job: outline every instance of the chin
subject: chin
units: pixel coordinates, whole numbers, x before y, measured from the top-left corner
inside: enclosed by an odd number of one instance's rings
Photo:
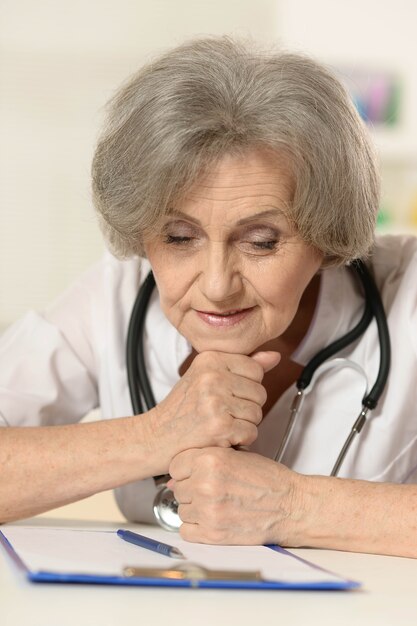
[[[198,340],[191,343],[194,349],[199,353],[208,351],[212,351],[233,354],[249,355],[256,351],[259,345],[258,343],[252,344],[246,341],[229,340],[216,338],[212,340]]]

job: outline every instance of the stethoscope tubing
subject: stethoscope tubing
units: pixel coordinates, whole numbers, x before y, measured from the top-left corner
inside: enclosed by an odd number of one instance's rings
[[[365,396],[362,402],[363,406],[371,410],[375,409],[384,390],[386,385],[389,373],[391,361],[391,349],[390,338],[387,320],[381,297],[374,280],[365,264],[358,260],[354,262],[354,266],[365,290],[366,300],[369,300],[377,325],[380,354],[380,363],[377,378],[369,393]]]
[[[152,271],[150,271],[140,289],[132,310],[128,328],[126,351],[126,361],[127,367],[128,383],[133,410],[135,415],[144,414],[144,407],[141,396],[142,393],[146,408],[149,411],[156,406],[156,402],[151,387],[147,373],[143,347],[143,342],[144,328],[148,304],[155,286],[155,280]],[[170,479],[169,475],[159,475],[154,477],[155,483],[166,482]]]
[[[361,318],[353,329],[315,355],[305,367],[296,384],[298,390],[290,409],[290,418],[280,446],[275,457],[276,461],[281,462],[283,458],[304,399],[304,395],[309,387],[314,375],[322,364],[348,345],[352,343],[365,332],[374,317],[376,321],[380,350],[380,362],[377,378],[371,390],[366,392],[362,400],[362,409],[354,423],[331,471],[330,476],[337,476],[344,460],[355,438],[361,431],[369,416],[369,412],[375,409],[385,387],[389,373],[391,357],[391,351],[388,325],[382,301],[374,280],[365,264],[361,260],[356,260],[352,263],[351,268],[359,278],[364,289],[365,301],[365,307]]]
[[[364,291],[365,305],[362,316],[353,329],[317,353],[304,368],[296,384],[298,391],[291,409],[291,418],[278,453],[276,459],[280,461],[284,453],[303,399],[304,392],[310,384],[316,370],[327,360],[359,338],[367,329],[373,318],[376,320],[380,350],[380,362],[377,378],[371,390],[367,392],[362,401],[362,410],[355,422],[333,468],[331,475],[336,476],[355,436],[359,434],[365,422],[369,411],[375,409],[387,383],[391,358],[391,350],[388,326],[383,304],[374,280],[366,265],[360,260],[355,260],[350,267],[359,278]],[[154,408],[156,404],[147,373],[142,340],[147,309],[155,284],[154,274],[150,271],[139,291],[133,307],[128,329],[126,352],[126,358],[129,389],[134,413],[139,414],[144,412],[142,396],[148,411]],[[169,475],[154,476],[156,484],[168,481]]]

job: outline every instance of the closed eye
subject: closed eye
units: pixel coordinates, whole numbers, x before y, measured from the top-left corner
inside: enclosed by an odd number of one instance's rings
[[[273,250],[276,248],[278,241],[276,240],[271,240],[269,241],[257,241],[249,242],[254,248],[264,250]]]
[[[165,243],[170,244],[183,245],[189,243],[193,238],[194,237],[184,236],[175,236],[168,234],[165,238]]]

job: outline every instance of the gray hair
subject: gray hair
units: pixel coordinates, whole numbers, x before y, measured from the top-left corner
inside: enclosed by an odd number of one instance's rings
[[[281,51],[263,52],[251,44],[226,37],[196,39],[172,50],[146,65],[119,90],[109,104],[108,120],[97,146],[92,167],[94,201],[102,230],[112,251],[121,258],[143,253],[143,241],[149,234],[157,232],[159,220],[171,210],[173,201],[183,196],[206,170],[228,153],[263,146],[287,157],[294,177],[294,193],[288,216],[303,240],[320,250],[328,263],[341,264],[367,255],[373,243],[376,217],[379,201],[379,181],[374,153],[365,127],[341,84],[326,67],[303,55]]]

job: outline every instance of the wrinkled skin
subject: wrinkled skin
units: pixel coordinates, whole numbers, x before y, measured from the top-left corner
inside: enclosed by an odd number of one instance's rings
[[[266,394],[264,373],[276,365],[281,354],[289,358],[307,331],[315,305],[307,289],[321,266],[323,256],[300,238],[288,216],[294,185],[285,157],[262,150],[252,150],[243,155],[225,157],[181,201],[176,203],[159,232],[145,243],[145,250],[153,269],[163,311],[168,319],[191,344],[195,358],[181,380],[158,407],[152,428],[158,436],[161,471],[170,471],[183,525],[181,535],[194,542],[256,544],[290,538],[289,520],[298,515],[295,503],[302,501],[300,476],[260,455],[231,448],[237,445],[249,446],[256,438]],[[234,311],[245,312],[237,322],[233,322]],[[271,378],[270,394],[277,393]]]
[[[221,544],[256,545],[276,542],[287,545],[294,544],[297,540],[293,530],[293,516],[301,504],[296,500],[300,494],[299,482],[300,476],[285,467],[259,455],[241,450],[213,448],[187,450],[175,457],[169,468],[172,479],[168,485],[172,488],[179,505],[179,514],[183,523],[180,529],[180,534],[184,539],[195,542]]]

